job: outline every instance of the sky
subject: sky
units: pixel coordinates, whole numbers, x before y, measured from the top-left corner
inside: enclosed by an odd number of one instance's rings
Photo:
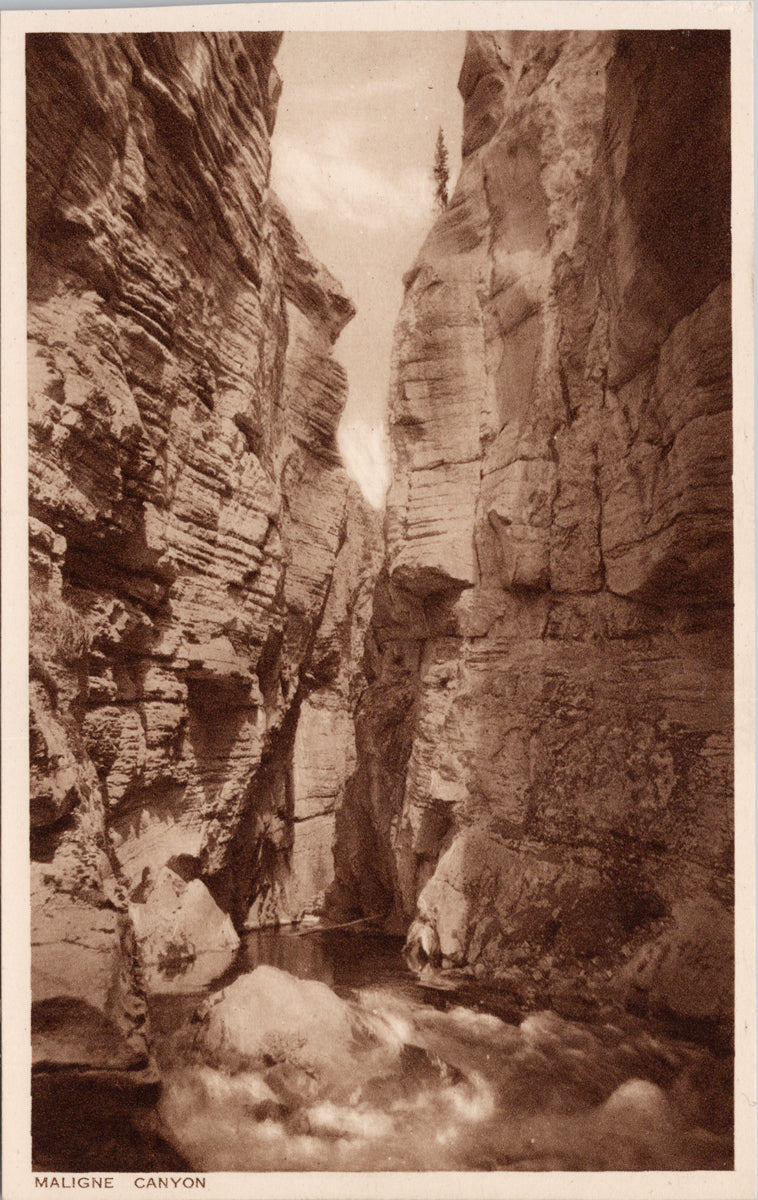
[[[385,430],[392,332],[402,299],[402,276],[411,266],[434,219],[433,162],[438,129],[442,126],[448,148],[452,190],[460,165],[462,103],[456,87],[466,41],[464,32],[286,33],[275,64],[284,82],[272,144],[272,184],[312,251],[340,281],[359,311],[338,339],[334,354],[346,368],[350,390],[337,438],[346,466],[373,505],[381,505],[388,481]]]

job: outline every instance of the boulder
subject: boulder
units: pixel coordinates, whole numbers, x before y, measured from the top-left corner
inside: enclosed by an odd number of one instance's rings
[[[675,904],[670,917],[655,940],[644,945],[630,960],[622,975],[622,985],[626,987],[628,1000],[634,1007],[655,1015],[668,1015],[686,1023],[694,1033],[700,1027],[712,1027],[729,1041],[734,1017],[734,925],[730,909],[712,898],[693,899]]]
[[[145,985],[152,991],[192,990],[220,974],[233,960],[240,941],[229,916],[217,906],[206,886],[198,878],[187,882],[168,867],[163,867],[143,901],[130,903],[129,912],[143,964]]]
[[[309,1088],[305,1099],[323,1095],[343,1099],[360,1086],[363,1080],[396,1062],[402,1043],[388,1026],[355,1005],[338,997],[329,987],[317,981],[298,979],[274,967],[261,965],[211,997],[199,1010],[192,1036],[193,1053],[224,1071],[265,1070],[267,1080],[280,1094],[298,1089],[294,1082],[302,1073]]]

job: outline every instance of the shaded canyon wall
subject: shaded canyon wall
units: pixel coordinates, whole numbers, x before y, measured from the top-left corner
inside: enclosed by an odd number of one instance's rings
[[[30,35],[27,45],[28,142],[29,464],[31,547],[31,783],[34,1046],[38,1097],[64,1066],[106,1083],[114,1071],[148,1090],[153,1086],[142,985],[159,959],[187,960],[204,948],[233,953],[242,924],[287,918],[320,903],[332,880],[333,811],[354,761],[351,713],[361,682],[359,644],[370,614],[371,576],[379,546],[376,524],[340,465],[334,434],[346,396],[345,374],[332,355],[333,342],[355,311],[336,280],[312,257],[269,188],[270,146],[281,82],[273,65],[280,34]]]
[[[417,961],[465,967],[513,989],[523,1002],[581,1014],[620,994],[635,1007],[712,1028],[731,1023],[733,842],[729,46],[726,32],[485,34],[470,34],[459,84],[464,101],[463,165],[457,187],[410,270],[395,336],[390,404],[393,482],[388,500],[385,568],[377,589],[367,657],[373,679],[358,711],[359,768],[342,813],[337,869],[344,910],[389,912]]]

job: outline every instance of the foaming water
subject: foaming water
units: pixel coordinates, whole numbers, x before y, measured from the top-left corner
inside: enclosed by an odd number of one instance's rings
[[[165,1086],[161,1112],[172,1139],[194,1169],[209,1171],[312,1170],[640,1170],[727,1169],[732,1165],[730,1063],[695,1045],[657,1035],[631,1019],[621,1026],[566,1021],[549,1011],[537,1012],[520,1021],[503,1019],[504,1003],[495,993],[470,984],[462,995],[422,985],[404,968],[398,941],[356,934],[308,935],[259,933],[247,938],[233,967],[200,995],[155,997],[151,1006]],[[266,986],[293,988],[290,976],[327,983],[340,998],[326,1003],[323,1019],[344,1021],[345,1037],[334,1043],[332,1065],[309,1044],[319,1027],[322,990],[311,993],[315,1010],[303,1014],[303,1030],[275,1029],[259,1056],[230,1057],[223,1037],[211,1054],[205,1033],[217,999],[220,1013],[231,994],[261,975],[261,962],[278,968],[265,976]],[[250,1004],[250,1028],[256,1023],[256,1004]]]

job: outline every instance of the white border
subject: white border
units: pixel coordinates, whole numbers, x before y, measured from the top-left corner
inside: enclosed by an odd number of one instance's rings
[[[29,917],[27,668],[28,628],[26,457],[24,102],[23,38],[28,31],[119,32],[129,30],[329,30],[530,28],[535,29],[730,28],[732,32],[734,431],[735,527],[735,599],[737,959],[736,1150],[734,1172],[551,1173],[205,1174],[206,1188],[192,1193],[216,1200],[388,1197],[489,1200],[540,1198],[690,1200],[696,1196],[751,1200],[756,1196],[755,876],[754,744],[755,600],[753,410],[753,214],[752,6],[742,2],[598,0],[499,0],[343,0],[337,3],[276,3],[173,8],[3,12],[0,16],[0,102],[2,238],[2,494],[2,688],[3,1052],[3,1195],[6,1200],[24,1200],[47,1193],[35,1187],[30,1170],[30,1026],[29,1019],[30,921]],[[144,1195],[131,1175],[114,1175],[114,1188],[97,1194],[120,1198]]]

